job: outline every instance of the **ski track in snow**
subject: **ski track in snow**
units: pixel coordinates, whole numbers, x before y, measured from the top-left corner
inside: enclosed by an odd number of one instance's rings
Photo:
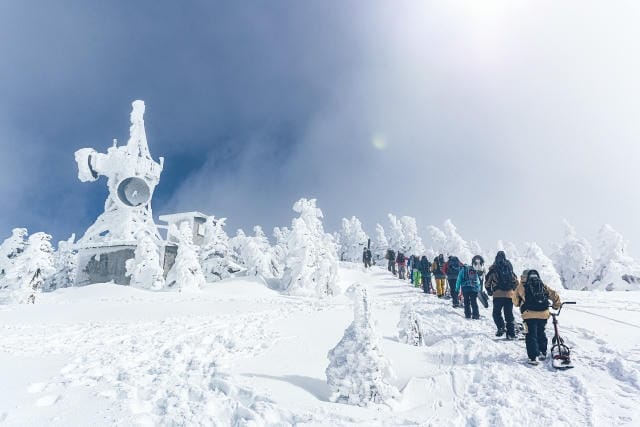
[[[55,407],[78,390],[89,388],[96,397],[125,407],[123,424],[172,426],[177,425],[434,425],[471,426],[572,425],[587,426],[632,425],[639,423],[638,395],[640,391],[640,345],[621,351],[586,326],[572,321],[569,306],[560,318],[560,331],[573,351],[576,368],[566,371],[555,371],[548,360],[537,366],[526,365],[524,341],[495,340],[491,309],[480,308],[482,318],[478,321],[465,320],[461,309],[453,309],[450,300],[439,299],[394,278],[380,268],[365,272],[361,268],[341,267],[344,284],[358,281],[372,289],[374,316],[387,322],[379,326],[387,331],[396,326],[401,306],[411,301],[423,327],[425,346],[414,347],[394,341],[386,344],[416,356],[422,370],[396,384],[403,392],[393,409],[378,407],[369,409],[353,408],[318,400],[318,405],[297,406],[276,401],[263,386],[253,388],[250,380],[237,378],[233,366],[241,360],[277,350],[279,343],[292,337],[280,335],[273,322],[301,313],[313,327],[313,317],[325,312],[351,312],[351,307],[344,297],[326,301],[280,295],[247,297],[224,294],[215,297],[216,303],[237,307],[235,312],[206,315],[180,316],[140,322],[123,320],[47,323],[13,323],[0,325],[3,343],[0,353],[15,356],[68,356],[68,363],[55,375],[30,382],[25,389],[36,408]],[[149,304],[143,296],[102,297],[102,303]],[[578,306],[592,312],[611,302],[599,295],[589,296],[587,304]],[[640,302],[615,301],[632,312],[640,311]],[[169,294],[155,296],[155,302],[172,304],[176,296]],[[200,296],[181,296],[183,302],[203,303]],[[64,309],[74,303],[63,299],[50,301]],[[0,423],[12,418],[10,412],[0,412]],[[546,332],[551,346],[552,325],[550,320]],[[616,319],[601,319],[616,328]],[[404,363],[390,356],[393,365]]]

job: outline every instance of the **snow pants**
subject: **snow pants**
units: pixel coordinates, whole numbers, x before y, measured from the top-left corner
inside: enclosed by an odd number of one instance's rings
[[[404,281],[406,274],[406,266],[403,264],[398,264],[398,275],[399,279],[403,279]]]
[[[515,336],[513,308],[513,302],[511,298],[505,297],[493,297],[493,319],[498,330],[505,329],[505,320],[506,322],[506,334],[510,336]],[[504,310],[504,319],[502,314]]]
[[[455,291],[456,285],[457,277],[448,277],[447,279],[451,295],[452,301],[452,303],[454,307],[458,307],[460,305],[458,293]]]
[[[468,318],[479,319],[479,311],[477,299],[478,293],[473,291],[464,291],[463,289],[463,294],[464,308],[465,317]]]
[[[364,260],[364,267],[367,268],[371,267],[371,260]]]
[[[422,274],[422,284],[424,293],[431,293],[431,275],[429,274]]]
[[[393,260],[388,260],[388,271],[392,272],[395,277],[396,274],[395,261]]]
[[[414,269],[413,272],[413,283],[414,287],[420,287],[422,280],[422,275],[420,271],[416,269]]]
[[[526,323],[528,331],[526,335],[526,344],[527,354],[530,360],[535,360],[540,353],[546,353],[548,343],[545,330],[547,319],[527,319],[523,321]]]
[[[445,292],[445,278],[437,278],[435,279],[436,283],[436,286],[437,296],[440,297],[444,296]]]

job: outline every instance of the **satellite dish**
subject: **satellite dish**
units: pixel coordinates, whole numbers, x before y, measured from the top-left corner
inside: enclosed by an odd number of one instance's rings
[[[117,194],[119,199],[125,206],[136,207],[147,204],[150,200],[151,196],[150,186],[143,179],[136,177],[129,177],[120,182],[117,188]]]

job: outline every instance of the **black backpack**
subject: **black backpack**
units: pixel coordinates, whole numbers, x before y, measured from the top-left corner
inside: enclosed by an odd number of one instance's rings
[[[447,268],[447,276],[451,277],[456,276],[456,278],[458,274],[461,267],[459,259],[456,257],[454,257],[449,260]]]
[[[400,263],[404,262],[405,260],[405,255],[401,253],[399,253],[397,258],[397,262]]]
[[[525,291],[525,296],[524,307],[526,310],[537,311],[544,311],[548,309],[549,305],[549,296],[545,289],[544,285],[536,270],[531,270],[528,274],[524,287]]]
[[[508,261],[504,260],[495,265],[495,269],[497,277],[497,282],[495,287],[500,290],[506,291],[510,291],[515,289],[513,277],[513,269],[511,265]]]

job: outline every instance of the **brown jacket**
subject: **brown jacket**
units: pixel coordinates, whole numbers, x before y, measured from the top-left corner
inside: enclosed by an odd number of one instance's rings
[[[515,290],[509,290],[507,291],[496,288],[498,281],[498,276],[497,272],[492,264],[486,276],[485,284],[485,288],[489,294],[492,294],[493,298],[509,298],[513,299],[515,294]],[[514,289],[518,286],[518,281],[517,276],[513,273],[513,287]]]
[[[514,293],[513,302],[515,306],[520,307],[525,303],[525,293],[524,284],[526,279],[521,279]],[[541,311],[524,310],[522,313],[522,320],[531,319],[548,319],[550,316],[548,308],[547,310]],[[552,307],[556,310],[560,308],[561,301],[557,292],[545,285],[544,286],[545,290],[548,294],[549,298],[552,302]],[[523,273],[523,275],[527,275]]]

